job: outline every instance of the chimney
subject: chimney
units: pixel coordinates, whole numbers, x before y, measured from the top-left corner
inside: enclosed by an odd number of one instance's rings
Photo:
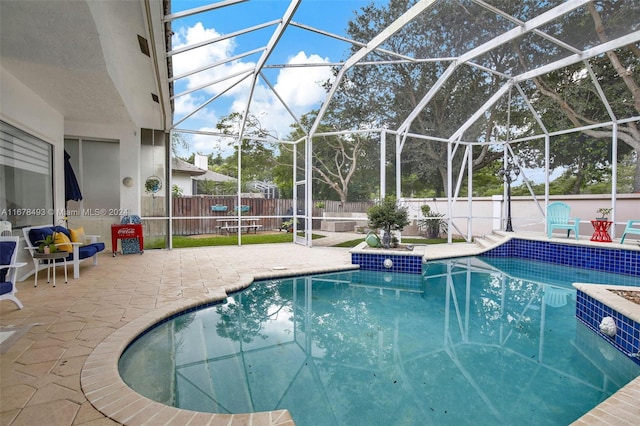
[[[196,153],[194,157],[194,165],[199,168],[204,170],[208,170],[208,157],[204,155],[201,155]]]

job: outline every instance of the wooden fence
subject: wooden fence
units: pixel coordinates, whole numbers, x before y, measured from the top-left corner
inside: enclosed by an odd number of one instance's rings
[[[237,204],[237,197],[209,196],[185,196],[172,199],[173,231],[174,235],[188,235],[211,234],[216,233],[220,224],[217,220],[237,215],[235,208]],[[263,230],[277,230],[281,228],[282,222],[291,216],[292,199],[241,198],[241,206],[246,206],[241,215],[259,218]],[[374,204],[370,202],[353,202],[343,203],[336,201],[316,201],[311,213],[313,217],[322,217],[323,212],[337,213],[366,212]],[[320,229],[320,219],[313,219],[313,229]],[[324,204],[323,209],[316,207],[320,203]]]

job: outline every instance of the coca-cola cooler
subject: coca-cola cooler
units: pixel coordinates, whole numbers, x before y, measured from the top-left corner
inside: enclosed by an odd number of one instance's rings
[[[132,220],[133,216],[129,217],[125,216],[122,220],[123,223],[119,224],[115,224],[111,226],[112,252],[115,257],[118,251],[118,240],[120,240],[122,254],[142,254],[144,250],[143,229],[138,216],[134,217],[138,220]]]

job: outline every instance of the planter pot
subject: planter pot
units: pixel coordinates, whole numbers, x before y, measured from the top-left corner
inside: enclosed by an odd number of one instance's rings
[[[391,240],[391,236],[389,232],[388,231],[384,231],[382,240],[382,244],[384,248],[388,249],[390,248]]]

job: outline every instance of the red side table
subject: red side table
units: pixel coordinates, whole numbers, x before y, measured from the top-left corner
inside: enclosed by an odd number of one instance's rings
[[[612,242],[611,237],[608,232],[613,222],[605,220],[592,220],[591,223],[594,229],[594,232],[592,236],[591,241],[598,242]]]

